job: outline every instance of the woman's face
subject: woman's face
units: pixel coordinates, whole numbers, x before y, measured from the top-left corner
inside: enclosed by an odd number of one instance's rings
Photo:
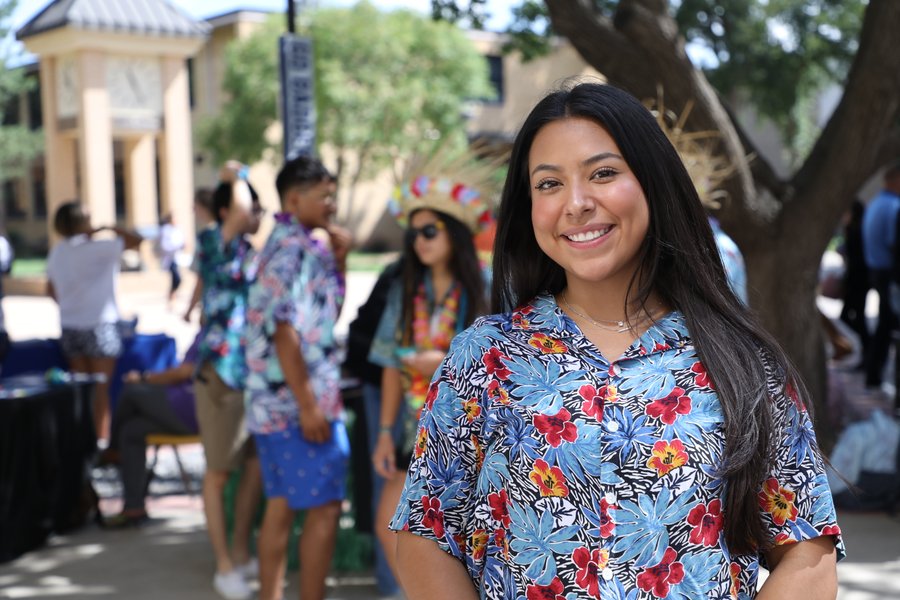
[[[422,264],[430,268],[448,265],[452,255],[452,244],[444,224],[432,210],[422,209],[412,215],[407,232],[409,236],[415,235],[413,242],[413,248]]]
[[[574,117],[551,122],[539,130],[529,151],[528,166],[532,203],[532,223],[537,243],[545,254],[565,270],[568,284],[603,284],[624,292],[639,265],[638,252],[647,234],[649,225],[649,208],[641,186],[622,156],[618,146],[604,128],[589,119]]]

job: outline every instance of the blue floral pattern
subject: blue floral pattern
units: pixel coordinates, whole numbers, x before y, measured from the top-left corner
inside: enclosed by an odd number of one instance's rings
[[[730,552],[723,538],[724,484],[716,475],[725,446],[722,408],[678,311],[661,318],[616,361],[609,363],[559,308],[552,296],[544,295],[511,313],[482,318],[456,338],[429,391],[402,500],[390,527],[430,538],[464,564],[482,598],[519,600],[593,598],[643,599],[755,598],[761,553],[739,555]],[[788,544],[824,535],[834,536],[840,558],[845,552],[809,417],[772,369],[767,382],[776,430],[777,459],[758,495],[761,516],[776,544]]]
[[[242,236],[237,236],[226,244],[222,238],[220,225],[199,232],[197,245],[198,273],[203,285],[202,303],[203,325],[199,350],[198,366],[210,361],[225,384],[235,389],[243,389],[246,373],[246,364],[244,355],[243,336],[248,286],[255,279],[256,265],[256,254],[248,240]]]
[[[298,333],[302,352],[317,402],[327,418],[333,421],[342,418],[343,407],[340,392],[340,368],[341,358],[333,332],[344,300],[344,274],[338,270],[331,250],[311,237],[309,231],[286,212],[276,216],[276,224],[259,258],[259,276],[250,289],[247,314],[246,353],[248,369],[246,400],[246,423],[251,432],[261,434],[276,432],[298,424],[298,407],[294,396],[286,385],[272,339],[278,322],[289,322]]]

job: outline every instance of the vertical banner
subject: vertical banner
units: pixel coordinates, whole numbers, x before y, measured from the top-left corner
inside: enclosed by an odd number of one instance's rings
[[[279,49],[282,98],[282,116],[284,135],[284,149],[285,161],[303,155],[309,156],[315,154],[315,105],[313,75],[313,51],[311,39],[290,34],[285,34],[280,37]]]

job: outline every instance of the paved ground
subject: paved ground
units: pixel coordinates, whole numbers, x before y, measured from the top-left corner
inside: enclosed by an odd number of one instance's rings
[[[147,506],[154,519],[142,529],[112,532],[100,530],[92,525],[65,536],[54,536],[46,547],[0,567],[0,598],[45,598],[89,599],[120,598],[137,600],[162,598],[202,600],[218,598],[210,586],[213,564],[205,535],[199,498],[167,487],[167,479],[175,479],[173,461],[164,455],[161,481],[150,490],[154,495]],[[878,514],[839,514],[850,556],[839,565],[840,600],[900,600],[900,517]],[[165,307],[165,278],[150,276],[148,286],[130,290],[121,297],[123,313],[139,315],[138,330],[147,333],[167,332],[177,338],[181,349],[187,346],[197,327],[179,320],[187,290],[171,312]],[[53,303],[43,298],[9,297],[2,301],[12,338],[53,337],[60,333]],[[347,600],[377,597],[371,573],[337,574],[331,579],[330,600]],[[374,274],[354,274],[348,283],[347,305],[339,329],[344,330],[374,282]],[[116,512],[119,500],[113,483],[100,491],[106,497],[101,508],[106,512]],[[187,448],[188,470],[198,477],[203,468],[200,450]],[[296,573],[292,573],[285,598],[296,598]],[[822,307],[830,315],[836,306],[826,303]],[[99,479],[110,480],[103,473]]]

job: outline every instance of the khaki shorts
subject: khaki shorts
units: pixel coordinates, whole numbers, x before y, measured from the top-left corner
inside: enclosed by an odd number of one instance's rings
[[[205,453],[207,469],[211,471],[230,471],[239,468],[245,459],[253,454],[253,442],[245,427],[243,391],[231,388],[222,381],[212,364],[207,362],[201,368],[194,383],[197,418],[201,440]]]

